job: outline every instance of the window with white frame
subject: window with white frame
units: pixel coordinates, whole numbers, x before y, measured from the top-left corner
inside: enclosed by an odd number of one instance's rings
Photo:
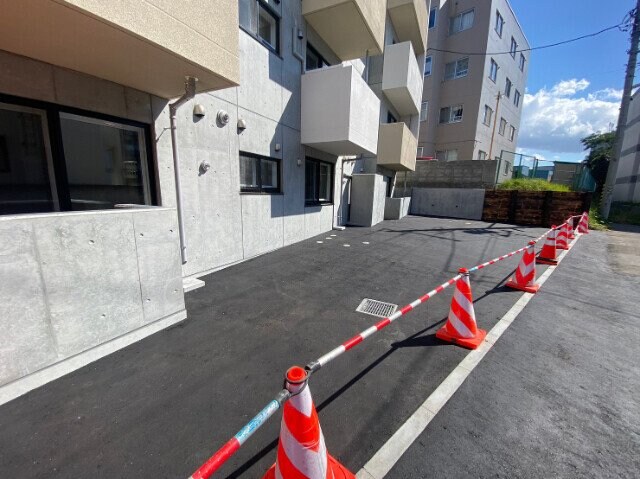
[[[430,9],[428,27],[430,29],[436,26],[437,16],[437,8],[435,7]]]
[[[514,126],[510,126],[508,138],[509,138],[509,140],[513,142],[515,137],[515,134],[516,130]]]
[[[462,121],[463,117],[463,105],[457,105],[455,106],[451,106],[445,107],[440,109],[440,113],[439,122],[443,124],[457,123]]]
[[[420,121],[426,121],[428,116],[428,101],[423,101],[421,104],[420,117]]]
[[[449,34],[452,35],[463,31],[469,29],[473,26],[475,13],[474,9],[471,9],[455,16],[450,18],[449,30]]]
[[[445,74],[444,79],[447,80],[455,79],[463,77],[468,74],[469,64],[469,58],[465,57],[453,62],[447,63],[445,66]]]
[[[506,78],[505,89],[505,96],[510,99],[512,87],[512,83],[509,78]]]
[[[519,65],[519,69],[522,71],[524,71],[526,59],[523,53],[521,53],[520,56]]]
[[[521,98],[521,96],[520,92],[516,89],[514,95],[514,105],[517,107],[519,107]]]
[[[491,59],[491,63],[489,77],[493,82],[497,81],[498,66],[495,60]]]
[[[493,112],[492,108],[487,105],[485,105],[483,123],[488,126],[490,126],[492,118]]]
[[[507,121],[503,118],[501,118],[499,128],[499,134],[503,136],[504,136],[507,124]]]
[[[262,0],[239,0],[239,23],[242,29],[248,33],[265,46],[276,53],[279,53],[280,18],[267,2]]]
[[[485,152],[481,150],[478,151],[477,160],[482,161],[482,160],[486,160],[486,156],[487,156],[486,152]]]
[[[458,150],[439,150],[437,151],[436,152],[436,159],[442,161],[457,161],[458,157]]]
[[[432,56],[427,56],[425,59],[424,72],[424,76],[426,77],[431,75],[432,71],[432,62],[433,64]]]
[[[518,46],[516,41],[513,36],[512,38],[511,36],[511,43],[510,52],[511,56],[515,59],[517,48]]]
[[[495,30],[500,38],[501,37],[502,37],[503,28],[504,24],[504,20],[499,11],[497,9],[496,11],[496,15]]]

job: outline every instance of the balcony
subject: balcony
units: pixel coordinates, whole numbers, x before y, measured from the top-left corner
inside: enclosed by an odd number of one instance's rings
[[[365,153],[375,154],[377,149],[380,101],[352,65],[338,65],[311,71],[302,76],[301,95],[301,143],[338,156]]]
[[[377,164],[396,171],[415,171],[417,144],[417,140],[403,121],[397,123],[381,124],[379,130]]]
[[[401,116],[418,114],[422,95],[423,79],[421,69],[418,65],[411,42],[405,42],[387,46],[384,55],[382,90]]]
[[[428,14],[425,1],[419,0],[388,0],[388,11],[393,25],[400,42],[411,41],[414,49],[417,54],[424,53],[426,46],[426,37],[428,18]]]
[[[343,61],[366,57],[367,53],[371,56],[382,54],[384,42],[385,21],[386,17],[385,2],[366,0],[302,0],[302,12],[305,19],[308,23],[322,38],[338,57]]]
[[[206,0],[199,2],[169,2],[162,0],[123,0],[118,2],[91,0],[22,0],[4,3],[0,23],[0,45],[3,50],[94,76],[166,98],[178,97],[184,90],[184,76],[189,75],[198,77],[198,91],[227,88],[239,84],[238,37],[238,0]]]

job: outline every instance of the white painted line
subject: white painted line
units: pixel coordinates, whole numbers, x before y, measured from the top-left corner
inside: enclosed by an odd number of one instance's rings
[[[355,476],[359,479],[383,479],[406,451],[425,429],[435,416],[453,395],[524,308],[535,295],[530,293],[524,293],[519,299],[488,333],[484,341],[477,349],[470,352],[413,414],[373,456]],[[537,283],[542,286],[550,276],[557,266],[549,266],[545,272],[538,278]],[[569,250],[562,251],[558,257],[558,265],[562,261],[579,236],[569,246]]]

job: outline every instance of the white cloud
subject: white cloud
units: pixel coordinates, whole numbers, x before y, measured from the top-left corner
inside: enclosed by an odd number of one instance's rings
[[[557,83],[550,90],[543,88],[533,94],[529,93],[525,94],[523,112],[519,137],[519,146],[528,150],[542,150],[557,153],[577,153],[583,150],[580,139],[590,134],[600,131],[609,131],[611,123],[615,124],[617,120],[621,91],[609,88],[586,95],[577,95],[589,87],[589,82],[585,79],[572,79]]]

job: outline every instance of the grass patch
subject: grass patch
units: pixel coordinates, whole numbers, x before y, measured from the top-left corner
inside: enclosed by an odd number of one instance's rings
[[[542,179],[520,178],[507,180],[496,187],[501,190],[539,191],[571,192],[571,190],[568,186],[549,182]]]
[[[591,205],[589,213],[589,222],[588,226],[590,230],[605,231],[609,229],[606,221],[602,219],[599,213],[599,203],[594,200]]]
[[[612,204],[608,220],[611,223],[618,223],[636,225],[640,225],[640,203],[622,202],[616,202]]]

